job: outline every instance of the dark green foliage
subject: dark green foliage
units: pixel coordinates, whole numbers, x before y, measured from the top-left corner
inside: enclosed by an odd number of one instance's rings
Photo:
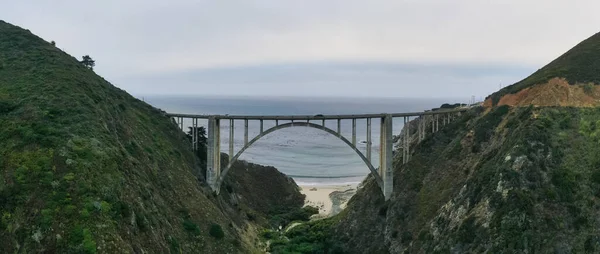
[[[271,213],[272,215],[270,219],[270,223],[272,227],[276,228],[279,226],[286,227],[290,222],[297,221],[308,221],[313,214],[318,214],[318,208],[313,207],[309,206],[307,206],[300,208],[292,208],[288,210],[283,207]]]
[[[93,238],[91,231],[87,228],[83,228],[82,226],[78,225],[74,227],[74,228],[68,236],[67,241],[68,239],[68,246],[69,250],[75,253],[85,253],[92,254],[97,252],[96,243]]]
[[[577,190],[578,186],[577,175],[570,169],[562,168],[553,172],[551,180],[555,187],[561,200],[566,201],[572,201],[573,197]]]
[[[378,213],[378,215],[384,217],[386,216],[388,207],[386,203],[384,206],[383,204],[382,208],[381,206]]]
[[[86,56],[83,56],[81,61],[79,62],[84,66],[89,69],[92,70],[95,65],[95,61],[88,55],[84,55]]]
[[[440,106],[440,109],[452,109],[464,106],[466,106],[466,104],[459,103],[451,104],[445,103]]]
[[[203,172],[202,173],[203,176],[206,177],[206,171],[205,173],[206,168],[207,158],[207,136],[206,129],[203,125],[199,127],[194,127],[197,129],[193,129],[195,128],[190,126],[188,131],[187,136],[190,142],[193,142],[193,136],[195,132],[196,134],[197,146],[197,150],[195,151],[197,156],[200,160],[200,166]]]
[[[411,232],[409,231],[404,231],[402,234],[401,238],[401,242],[405,244],[406,244],[413,240],[413,237]]]
[[[261,233],[261,237],[265,238],[266,239],[272,239],[276,237],[278,233],[278,232],[273,231],[269,230],[266,230]]]
[[[475,223],[475,218],[473,217],[469,217],[462,223],[458,231],[458,238],[461,242],[466,243],[472,243],[475,239],[477,236],[477,229]]]
[[[199,226],[190,220],[189,219],[185,219],[183,222],[183,226],[185,230],[192,234],[196,236],[201,234],[201,230],[200,230]]]
[[[501,97],[507,94],[513,94],[525,88],[538,84],[542,84],[555,77],[566,78],[570,84],[583,83],[591,83],[600,84],[600,32],[583,41],[570,50],[539,70],[523,80],[512,85],[503,88],[499,91],[487,97],[492,99],[493,105],[497,105]]]
[[[175,238],[171,236],[167,236],[166,238],[169,244],[169,247],[170,253],[177,254],[182,253],[179,242]]]
[[[139,212],[135,214],[137,215],[136,216],[135,219],[137,227],[142,231],[143,231],[147,230],[148,226],[148,223],[146,217],[143,213]]]
[[[598,247],[598,241],[594,239],[597,237],[588,237],[585,242],[584,245],[584,249],[586,253],[595,253]]]
[[[594,170],[591,176],[592,183],[593,182],[597,184],[600,184],[600,169],[595,169],[597,170]]]
[[[217,224],[212,224],[210,227],[209,234],[213,237],[217,239],[221,239],[225,236],[223,230],[221,226]]]
[[[342,243],[333,239],[333,230],[332,225],[338,221],[336,217],[326,219],[314,221],[294,227],[285,234],[286,238],[282,237],[271,241],[270,252],[273,253],[329,253],[333,254],[340,253],[344,253],[342,247]]]
[[[102,252],[116,253],[142,246],[148,252],[163,252],[168,240],[154,237],[156,231],[187,241],[179,246],[187,253],[199,246],[228,248],[232,252],[238,249],[229,241],[214,241],[209,237],[191,240],[183,227],[172,226],[182,223],[175,210],[183,203],[195,211],[193,220],[203,228],[210,223],[202,218],[221,223],[227,220],[216,204],[208,199],[201,184],[194,176],[199,165],[184,134],[163,112],[131,96],[98,76],[76,59],[27,31],[0,21],[0,228],[0,253],[86,253],[102,246]]]

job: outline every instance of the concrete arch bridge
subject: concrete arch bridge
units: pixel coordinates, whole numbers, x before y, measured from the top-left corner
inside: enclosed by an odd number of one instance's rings
[[[459,109],[403,113],[362,114],[342,115],[219,115],[202,115],[171,113],[167,114],[173,118],[180,128],[184,131],[184,120],[191,120],[192,131],[197,132],[200,119],[208,119],[206,179],[212,189],[218,194],[221,186],[233,163],[241,156],[243,152],[264,136],[282,129],[294,127],[307,127],[317,129],[328,133],[338,138],[355,151],[373,174],[387,201],[393,192],[393,170],[392,166],[393,144],[393,118],[403,118],[405,127],[402,132],[401,145],[403,153],[403,164],[410,160],[410,138],[409,123],[412,118],[421,118],[418,124],[417,138],[419,142],[424,139],[427,134],[437,132],[440,127],[449,123],[469,108],[457,108]],[[229,121],[229,162],[225,165],[221,165],[221,137],[221,125],[222,121]],[[380,122],[379,167],[375,168],[371,154],[372,148],[372,131],[371,126],[373,120]],[[356,135],[356,125],[358,119],[366,119],[366,155],[357,148]],[[234,153],[234,120],[244,120],[244,145],[240,150]],[[249,140],[248,130],[249,122],[258,121],[260,126],[259,134]],[[352,133],[350,137],[346,137],[342,134],[341,127],[342,121],[352,121]],[[197,133],[192,133],[192,144],[194,150],[198,149]],[[325,126],[326,121],[337,121],[337,126],[336,130]],[[275,121],[274,126],[267,129],[264,128],[264,121]]]

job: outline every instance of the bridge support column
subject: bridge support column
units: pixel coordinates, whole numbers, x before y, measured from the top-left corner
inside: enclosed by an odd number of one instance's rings
[[[207,161],[206,178],[207,182],[213,191],[219,192],[218,180],[220,176],[220,120],[213,117],[210,117],[208,121],[208,134],[207,141],[208,145],[207,150]]]
[[[355,147],[356,145],[356,120],[354,117],[352,120],[352,143]]]
[[[245,124],[244,137],[244,146],[248,145],[248,119],[246,119],[244,120]]]
[[[392,121],[393,119],[391,115],[387,115],[381,119],[380,146],[380,165],[379,172],[383,182],[382,191],[386,201],[390,198],[393,191],[393,167],[392,163],[393,157],[393,138],[392,140],[393,126]]]
[[[367,118],[367,147],[366,156],[368,161],[372,164],[371,157],[372,148],[371,131],[371,118]]]

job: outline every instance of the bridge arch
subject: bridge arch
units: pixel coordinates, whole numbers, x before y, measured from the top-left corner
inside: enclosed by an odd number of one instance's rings
[[[355,145],[339,133],[331,129],[324,126],[308,122],[289,122],[291,123],[280,124],[270,128],[260,133],[246,144],[244,146],[241,150],[237,152],[234,156],[230,158],[228,163],[225,169],[221,173],[217,181],[217,189],[216,187],[217,194],[220,190],[220,187],[232,166],[242,154],[246,150],[263,137],[278,130],[286,128],[295,127],[306,127],[318,129],[326,132],[338,138],[355,151],[357,154],[367,166],[375,178],[379,186],[383,186],[383,181],[376,168],[372,164]]]

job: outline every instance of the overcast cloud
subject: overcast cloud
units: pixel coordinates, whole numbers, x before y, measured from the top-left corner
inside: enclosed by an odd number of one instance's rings
[[[549,0],[505,0],[501,1],[455,0],[319,1],[315,0],[199,1],[22,1],[0,0],[0,19],[28,29],[47,40],[54,40],[60,48],[77,57],[89,53],[97,62],[96,72],[120,87],[134,94],[177,94],[334,96],[463,97],[470,95],[483,96],[498,89],[499,84],[507,85],[516,82],[600,30],[600,0],[557,1]]]

